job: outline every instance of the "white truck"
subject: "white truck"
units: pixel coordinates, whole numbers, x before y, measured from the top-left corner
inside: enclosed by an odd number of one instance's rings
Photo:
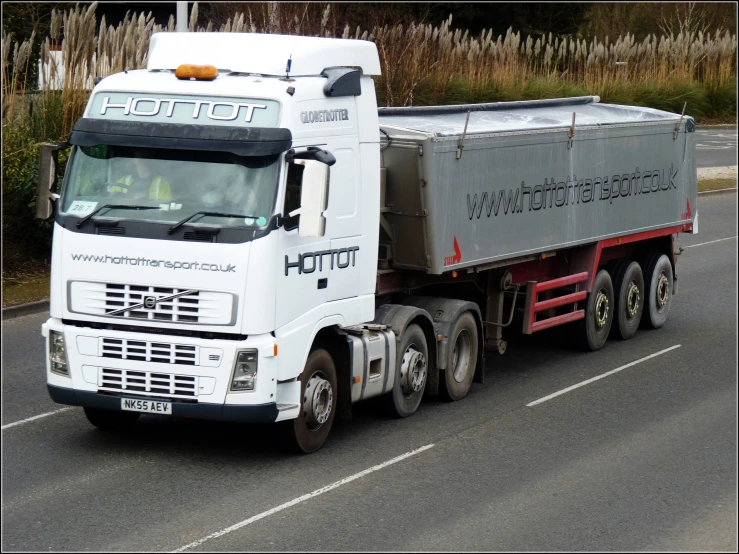
[[[697,230],[694,122],[690,117],[642,108],[599,104],[598,97],[427,108],[377,108],[372,76],[381,74],[377,48],[367,41],[237,33],[158,33],[151,37],[147,68],[113,75],[98,81],[67,143],[43,146],[36,217],[54,217],[50,317],[41,329],[47,344],[47,388],[54,402],[83,407],[91,424],[104,429],[127,429],[143,413],[243,422],[276,422],[290,445],[300,452],[312,452],[324,445],[335,418],[349,418],[352,403],[382,395],[390,411],[401,418],[413,415],[425,394],[460,400],[484,377],[483,350],[506,351],[503,329],[516,320],[525,334],[571,322],[572,334],[589,351],[603,347],[609,335],[628,340],[641,326],[663,326],[677,285],[673,235]],[[72,146],[63,181],[57,186],[57,152]]]

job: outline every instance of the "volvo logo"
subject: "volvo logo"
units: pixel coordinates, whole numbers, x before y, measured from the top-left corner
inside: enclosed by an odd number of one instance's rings
[[[151,310],[155,309],[156,307],[157,302],[157,298],[153,296],[148,296],[144,298],[144,308]]]

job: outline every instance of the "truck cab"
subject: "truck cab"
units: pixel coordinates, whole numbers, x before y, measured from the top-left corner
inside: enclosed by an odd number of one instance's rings
[[[50,177],[39,210],[55,202],[50,319],[43,326],[50,353],[47,364],[48,389],[54,401],[84,406],[92,423],[104,423],[146,411],[234,421],[279,421],[299,417],[302,373],[315,336],[325,327],[354,325],[374,319],[380,167],[378,119],[372,75],[379,75],[379,59],[373,42],[239,33],[158,33],[151,37],[147,68],[112,75],[99,81],[69,140],[71,151],[66,173],[58,191]],[[52,175],[57,147],[47,147],[45,163]]]

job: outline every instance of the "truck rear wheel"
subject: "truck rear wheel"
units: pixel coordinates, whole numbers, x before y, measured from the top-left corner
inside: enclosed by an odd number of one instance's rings
[[[311,453],[321,448],[327,439],[332,426],[336,411],[337,395],[337,379],[335,366],[332,357],[326,349],[315,349],[309,356],[304,369],[300,377],[301,385],[301,407],[298,417],[292,420],[281,422],[283,444],[290,450],[297,453]]]
[[[582,348],[587,351],[597,351],[604,346],[608,338],[613,319],[613,313],[614,297],[612,280],[607,270],[600,270],[596,276],[591,293],[588,295],[584,319],[580,321],[579,337]]]
[[[614,267],[613,278],[615,298],[615,307],[614,311],[616,320],[612,326],[611,334],[624,340],[632,338],[637,332],[642,315],[644,304],[644,279],[641,268],[637,262],[623,259]]]
[[[387,400],[391,413],[402,418],[413,415],[420,404],[425,390],[428,373],[428,350],[426,338],[421,328],[415,324],[410,324],[403,333],[397,354],[395,379],[392,391]]]
[[[644,327],[655,329],[662,327],[667,319],[671,303],[671,290],[673,282],[673,274],[671,262],[665,254],[655,253],[651,258],[644,273],[646,284],[646,292],[645,305],[642,316],[641,323]]]
[[[88,407],[84,407],[83,410],[89,422],[96,427],[102,430],[111,431],[123,431],[131,428],[141,415],[136,412],[108,410]]]
[[[466,396],[471,386],[476,368],[478,353],[478,338],[477,325],[475,319],[470,312],[465,312],[458,317],[450,337],[450,343],[449,357],[441,386],[443,396],[450,401],[460,400]]]

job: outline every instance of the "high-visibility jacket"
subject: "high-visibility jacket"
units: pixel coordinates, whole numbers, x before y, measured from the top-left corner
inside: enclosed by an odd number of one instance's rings
[[[160,175],[154,175],[149,190],[149,199],[154,200],[160,200],[167,201],[172,200],[171,187],[168,181]],[[134,180],[132,175],[126,175],[117,180],[118,185],[113,185],[109,187],[109,191],[127,194]]]

